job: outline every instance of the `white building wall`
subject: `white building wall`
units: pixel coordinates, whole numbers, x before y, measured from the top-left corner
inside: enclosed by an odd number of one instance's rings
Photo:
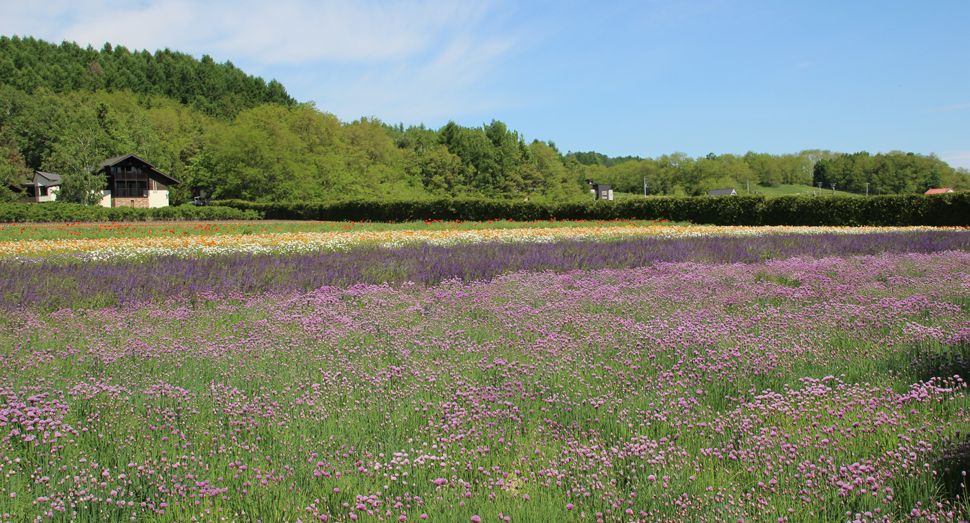
[[[104,207],[112,207],[112,202],[111,191],[107,189],[102,191],[103,196],[100,205]]]
[[[48,195],[40,195],[36,196],[36,201],[39,203],[47,202],[51,202],[56,200],[56,192],[50,192],[49,190]]]
[[[148,198],[148,207],[150,208],[165,207],[169,205],[169,190],[150,190]]]

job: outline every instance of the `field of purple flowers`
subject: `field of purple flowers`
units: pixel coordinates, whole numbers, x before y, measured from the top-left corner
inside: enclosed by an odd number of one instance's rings
[[[175,296],[192,300],[199,296],[307,292],[326,286],[346,287],[354,284],[413,283],[432,286],[448,280],[482,281],[513,272],[527,272],[614,269],[648,266],[659,262],[747,263],[804,256],[815,258],[855,256],[890,252],[903,253],[932,253],[953,250],[970,251],[970,230],[937,230],[881,233],[766,234],[757,238],[720,235],[704,235],[681,238],[645,237],[609,241],[591,240],[568,240],[551,243],[513,243],[495,242],[446,246],[421,245],[398,247],[361,246],[343,252],[281,253],[237,253],[184,257],[177,255],[152,256],[135,259],[93,260],[82,254],[54,257],[0,258],[0,309],[15,310],[23,307],[48,309],[117,307],[148,302],[165,302]]]
[[[744,259],[744,263],[651,260],[639,267],[498,271],[481,281],[445,279],[423,283],[367,283],[254,293],[236,289],[106,308],[15,309],[0,320],[0,521],[304,521],[573,522],[640,521],[957,521],[967,518],[965,471],[970,469],[970,405],[966,383],[970,353],[970,253],[963,250]]]

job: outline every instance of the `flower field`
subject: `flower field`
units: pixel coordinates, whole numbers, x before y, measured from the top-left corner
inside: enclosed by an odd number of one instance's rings
[[[675,238],[718,236],[743,237],[788,234],[806,235],[837,234],[851,235],[896,232],[941,231],[963,231],[963,228],[915,227],[812,227],[778,226],[753,227],[696,225],[682,226],[603,223],[597,226],[569,226],[560,222],[558,227],[525,226],[494,228],[462,228],[457,224],[448,228],[420,229],[406,226],[392,229],[356,230],[351,226],[343,226],[347,229],[320,232],[248,230],[244,233],[217,233],[212,225],[179,231],[159,226],[155,227],[156,234],[150,229],[127,234],[129,226],[99,227],[103,231],[118,231],[117,235],[95,238],[69,238],[34,241],[0,241],[0,257],[11,256],[32,257],[83,253],[88,260],[100,260],[173,255],[192,257],[243,253],[280,255],[348,250],[364,245],[394,247],[425,244],[443,246],[498,242],[507,243],[546,243],[564,240],[583,240],[610,241],[626,238],[652,237]],[[31,229],[28,225],[20,228],[21,235]],[[231,226],[233,232],[240,226]]]
[[[227,248],[210,253],[189,243],[146,245],[165,238],[146,237],[111,247],[116,254],[78,243],[56,252],[6,250],[0,263],[3,316],[0,328],[0,521],[440,521],[601,522],[694,521],[963,521],[969,516],[963,472],[970,469],[970,398],[970,232],[957,230],[835,231],[660,229],[624,236],[606,228],[560,236],[540,232],[429,237],[393,233],[377,239],[340,238],[340,250],[314,238],[312,251],[256,250],[236,234],[213,236]],[[129,257],[125,249],[172,249]]]

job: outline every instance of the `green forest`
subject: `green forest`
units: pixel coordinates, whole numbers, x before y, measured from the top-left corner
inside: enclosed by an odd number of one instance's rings
[[[936,187],[970,188],[967,169],[954,169],[935,156],[896,151],[875,155],[814,150],[778,155],[752,152],[693,157],[677,152],[647,159],[634,156],[612,158],[596,152],[561,152],[553,141],[528,140],[502,122],[494,120],[479,127],[465,127],[452,122],[436,130],[421,125],[387,124],[374,117],[344,123],[312,102],[296,102],[280,83],[248,75],[228,62],[219,65],[206,55],[200,59],[167,49],[150,53],[107,44],[100,50],[65,42],[59,45],[32,38],[0,37],[0,200],[15,200],[15,189],[38,169],[63,175],[62,200],[80,202],[103,182],[95,173],[102,159],[133,152],[182,183],[172,188],[171,203],[178,205],[202,190],[216,199],[237,199],[259,202],[323,201],[374,198],[486,197],[539,201],[566,201],[588,198],[585,180],[611,184],[619,192],[656,195],[703,195],[713,188],[745,188],[747,183],[771,186],[782,184],[836,186],[842,191],[882,193],[920,193]]]

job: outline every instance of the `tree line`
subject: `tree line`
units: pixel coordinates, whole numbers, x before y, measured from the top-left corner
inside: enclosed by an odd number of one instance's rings
[[[970,189],[970,176],[965,168],[955,169],[936,156],[894,151],[873,156],[866,151],[850,154],[814,149],[792,154],[774,155],[750,152],[743,155],[723,154],[692,158],[682,153],[675,153],[654,158],[638,159],[625,158],[611,165],[601,161],[591,162],[585,171],[592,177],[612,184],[618,191],[642,193],[657,195],[700,195],[717,188],[735,188],[740,192],[750,185],[773,186],[784,184],[816,186],[820,183],[827,190],[835,183],[837,190],[865,194],[907,194],[922,193],[931,188],[951,187],[957,190]]]
[[[499,120],[468,128],[451,122],[438,129],[386,124],[374,117],[347,123],[309,103],[296,103],[279,83],[249,76],[230,64],[216,64],[206,55],[200,60],[170,50],[133,52],[107,44],[99,51],[69,43],[56,45],[29,38],[0,38],[0,186],[6,199],[15,197],[7,188],[25,180],[37,169],[63,175],[62,199],[81,202],[105,181],[94,173],[102,159],[133,152],[183,183],[172,188],[171,202],[178,205],[202,190],[215,198],[270,202],[320,201],[371,198],[487,197],[539,201],[565,201],[589,198],[585,180],[612,184],[617,191],[655,195],[701,195],[714,188],[742,187],[749,182],[763,185],[837,183],[839,188],[859,192],[864,183],[877,184],[885,194],[921,192],[932,185],[968,188],[966,169],[955,170],[934,156],[898,153],[871,156],[866,153],[844,154],[818,150],[779,155],[756,153],[715,155],[693,158],[681,152],[651,158],[611,157],[595,152],[561,152],[553,141],[528,140]]]
[[[243,110],[269,103],[291,106],[297,103],[277,80],[266,82],[261,78],[248,75],[229,62],[218,64],[206,54],[199,61],[189,55],[167,49],[150,53],[146,50],[132,52],[123,46],[113,46],[107,42],[100,51],[91,47],[83,48],[72,42],[64,42],[58,45],[29,37],[24,38],[0,36],[0,83],[30,93],[42,87],[55,93],[67,93],[77,91],[129,91],[136,94],[164,96],[193,107],[208,115],[232,118]]]
[[[966,169],[955,170],[934,155],[927,156],[896,151],[885,154],[871,155],[866,151],[821,160],[814,167],[815,182],[827,187],[833,185],[849,192],[877,194],[903,194],[924,192],[928,189],[947,187],[963,190],[967,188]]]

